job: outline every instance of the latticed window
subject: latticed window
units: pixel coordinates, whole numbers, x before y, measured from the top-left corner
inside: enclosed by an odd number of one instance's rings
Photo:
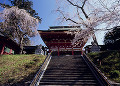
[[[8,52],[10,52],[10,48],[6,47],[5,46],[4,52],[10,53]]]
[[[4,52],[8,53],[13,54],[14,54],[14,50],[11,51],[13,52],[10,51],[11,49],[7,47],[5,47],[4,50]],[[10,53],[10,52],[11,52],[12,53]]]

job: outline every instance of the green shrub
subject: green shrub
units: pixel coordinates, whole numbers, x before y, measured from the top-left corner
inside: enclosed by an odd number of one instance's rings
[[[111,79],[115,78],[119,78],[120,74],[120,71],[116,70],[114,70],[110,72],[110,78],[113,78]]]
[[[93,62],[101,71],[102,72],[106,75],[104,76],[107,76],[109,79],[114,81],[120,83],[120,51],[114,50],[112,51],[107,51],[95,53],[90,53],[87,55],[91,58],[89,59],[92,59]],[[101,60],[101,65],[98,64],[97,59]]]

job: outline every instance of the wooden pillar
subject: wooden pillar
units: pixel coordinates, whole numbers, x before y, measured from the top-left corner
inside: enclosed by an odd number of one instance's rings
[[[58,57],[59,55],[59,46],[58,48]]]
[[[4,44],[2,48],[1,55],[5,52],[4,51],[5,46]]]

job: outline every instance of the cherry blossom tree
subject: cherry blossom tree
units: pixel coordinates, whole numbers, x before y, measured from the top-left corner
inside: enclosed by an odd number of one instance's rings
[[[93,37],[94,43],[98,44],[96,39],[95,32],[97,30],[107,30],[107,28],[112,28],[112,27],[120,25],[120,0],[61,0],[57,0],[57,4],[58,8],[56,10],[59,14],[58,20],[59,18],[60,22],[69,22],[70,26],[71,25],[81,26],[82,30],[77,30],[79,31],[73,30],[71,30],[67,33],[74,34],[75,34],[75,37],[73,41],[73,45],[75,45],[79,44],[80,41],[86,41],[91,36]],[[100,28],[102,27],[103,29]]]
[[[12,36],[13,38],[14,39],[15,39],[20,46],[21,50],[20,53],[22,53],[23,49],[24,40],[29,39],[31,37],[35,36],[37,33],[37,27],[39,20],[31,16],[27,11],[23,9],[18,9],[20,8],[14,6],[10,8],[6,8],[1,12],[0,13],[0,18],[2,22],[2,27],[4,28],[1,28],[3,32],[4,30],[7,34]]]
[[[16,6],[20,9],[24,9],[29,13],[30,13],[31,16],[37,18],[41,23],[41,19],[38,15],[38,13],[36,13],[36,12],[33,8],[33,1],[29,0],[6,0],[10,2],[9,4],[5,4],[4,2],[0,2],[0,6],[4,8],[9,8],[13,6]]]

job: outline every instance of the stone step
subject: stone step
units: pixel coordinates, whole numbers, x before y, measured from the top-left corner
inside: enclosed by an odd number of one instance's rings
[[[58,82],[53,82],[55,81],[51,82],[40,82],[40,86],[43,85],[68,85],[72,86],[75,85],[81,85],[79,86],[83,85],[86,86],[87,85],[91,85],[98,86],[100,85],[95,82],[81,82],[77,81],[69,82],[62,82],[64,81]]]
[[[48,67],[47,70],[54,70],[52,69],[56,70],[60,69],[60,70],[64,69],[62,70],[73,70],[86,69],[90,69],[86,67],[75,68],[75,67],[70,68],[66,67]]]
[[[81,72],[77,73],[71,73],[65,72],[67,73],[58,72],[54,72],[56,73],[48,72],[50,73],[45,72],[44,75],[86,75],[86,74],[88,75],[92,75],[91,71],[89,74],[89,72],[87,73],[88,72],[79,73]]]
[[[43,80],[83,80],[90,79],[94,80],[96,78],[94,77],[90,76],[92,77],[86,77],[88,76],[84,77],[86,76],[80,77],[73,77],[75,76],[69,77],[64,77],[66,76],[60,77],[55,76],[57,77],[53,76],[55,77],[44,77],[43,75]]]
[[[55,75],[46,75],[48,74],[44,75],[44,77],[82,77],[86,76],[84,77],[88,76],[86,77],[91,76],[89,77],[94,76],[90,74],[88,75],[89,74],[84,75],[80,74],[82,75],[77,74],[75,75],[70,74],[72,75],[68,74],[70,75],[64,74],[66,75],[59,75],[61,74],[57,75],[53,74]]]
[[[87,71],[85,70],[90,71],[90,69],[88,68],[60,68],[58,67],[54,68],[50,67],[46,69],[49,70],[71,70],[72,71],[77,70],[82,71],[80,70],[84,70]]]
[[[55,72],[62,73],[89,73],[91,71],[88,71],[86,70],[87,71],[81,70],[82,71],[78,70],[73,71],[67,70],[53,70],[49,71],[51,70],[46,70],[45,73],[57,73]]]
[[[48,85],[38,85],[41,86],[96,86],[96,85],[83,85],[85,84],[81,85],[50,85],[46,84]],[[101,86],[102,85],[98,85],[97,86]]]
[[[50,66],[46,68],[52,68],[50,67],[57,68],[55,67],[64,68],[84,68],[82,67],[88,68],[88,66],[84,65],[48,65]]]
[[[46,72],[61,72],[59,71],[64,72],[83,72],[90,73],[91,72],[88,68],[86,69],[78,68],[80,69],[64,69],[60,68],[56,69],[50,69],[52,68],[48,69],[47,68]]]
[[[75,80],[49,80],[45,81],[47,80],[42,80],[42,82],[72,82],[77,81]],[[87,79],[89,80],[77,80],[79,82],[96,82],[96,80],[91,80]]]
[[[83,61],[83,59],[80,59],[78,58],[78,59],[65,59],[64,57],[63,59],[53,59],[50,61],[54,63],[62,63],[62,62],[68,62],[68,61],[75,62],[75,63],[78,63],[81,62],[81,63],[86,63]],[[63,61],[61,62],[61,61]],[[63,60],[64,59],[64,60]],[[56,61],[57,61],[57,62]],[[58,62],[59,61],[59,62]]]
[[[75,85],[80,86],[99,86],[99,84],[97,80],[94,76],[91,71],[87,65],[81,57],[73,56],[64,56],[60,57],[52,57],[52,58],[47,68],[47,69],[44,74],[40,82],[40,86],[43,86],[41,85],[46,86],[44,85],[49,86],[64,86],[62,85],[69,86]]]

